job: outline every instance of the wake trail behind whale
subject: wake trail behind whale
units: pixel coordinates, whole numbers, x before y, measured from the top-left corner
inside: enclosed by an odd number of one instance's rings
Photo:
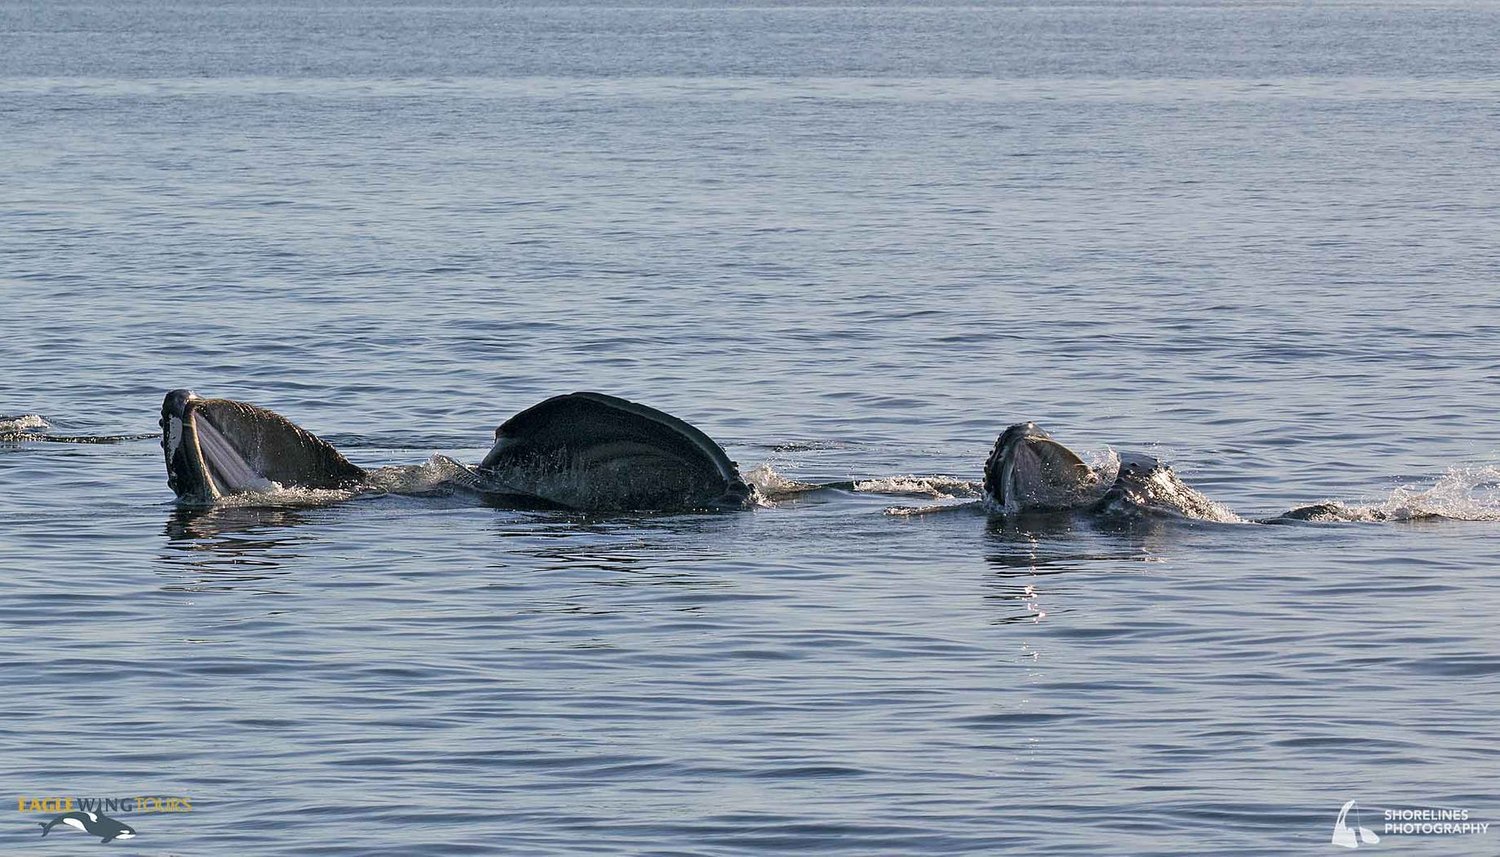
[[[51,424],[38,414],[23,414],[12,416],[0,416],[0,436],[19,433],[39,429],[49,428]]]
[[[52,434],[45,430],[52,428],[52,423],[39,414],[29,413],[20,415],[0,416],[0,442],[36,441],[58,443],[95,443],[106,444],[137,440],[152,439],[159,437],[157,433],[135,433],[100,435],[70,435]]]
[[[1429,486],[1397,485],[1384,499],[1370,503],[1352,505],[1339,501],[1327,501],[1328,508],[1307,519],[1316,522],[1361,522],[1414,521],[1440,519],[1467,521],[1500,521],[1500,465],[1454,466]]]
[[[759,495],[772,503],[814,492],[834,490],[865,494],[924,497],[935,499],[974,499],[981,496],[982,482],[941,475],[896,475],[863,479],[854,479],[819,482],[808,482],[791,479],[778,472],[769,461],[744,472],[744,480],[755,488]]]

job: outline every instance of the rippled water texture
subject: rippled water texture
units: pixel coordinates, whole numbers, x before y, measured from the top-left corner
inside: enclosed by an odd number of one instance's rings
[[[660,7],[2,3],[0,26],[0,415],[37,415],[0,442],[0,795],[190,795],[191,813],[130,816],[139,838],[107,847],[142,854],[1326,853],[1339,805],[1356,798],[1377,832],[1380,807],[1458,807],[1498,822],[1496,521],[1500,511],[1500,250],[1500,12],[1488,4]],[[306,508],[174,509],[155,440],[53,444],[23,436],[150,434],[164,391],[184,386],[275,408],[367,466],[480,460],[499,421],[548,395],[589,388],[657,405],[698,425],[762,477],[861,484],[739,514],[596,519],[485,508],[453,498],[377,496]],[[886,512],[962,494],[1004,426],[1026,418],[1096,459],[1124,449],[1170,459],[1187,482],[1249,520],[1326,499],[1384,511],[1399,521],[1288,526]],[[72,853],[89,839],[0,804],[0,852]],[[1429,854],[1493,853],[1499,831],[1473,839],[1389,835],[1379,848]]]

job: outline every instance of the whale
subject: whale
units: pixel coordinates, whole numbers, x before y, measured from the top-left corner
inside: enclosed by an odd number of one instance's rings
[[[368,473],[350,462],[331,445],[278,414],[250,404],[227,399],[203,398],[190,390],[180,389],[166,393],[159,422],[169,485],[181,502],[206,505],[236,494],[270,491],[275,488],[350,489],[365,483]]]
[[[1221,523],[1244,523],[1243,519],[1224,506],[1184,483],[1169,466],[1152,456],[1135,453],[1120,454],[1120,463],[1116,478],[1100,499],[1093,504],[1092,511],[1103,513],[1130,514],[1142,511]]]
[[[1119,467],[1111,480],[1034,423],[1030,421],[1011,425],[1000,434],[985,464],[983,486],[984,502],[994,513],[1009,514],[1032,511],[1083,511],[1099,514],[1123,515],[1154,514],[1227,523],[1243,521],[1236,514],[1184,483],[1169,466],[1153,456],[1128,452],[1120,456]]]
[[[987,500],[998,509],[1023,510],[1062,510],[1076,507],[1088,501],[1101,478],[1078,455],[1053,439],[1051,435],[1032,421],[1011,425],[1002,432],[984,466],[983,489]]]
[[[70,827],[101,838],[100,843],[107,843],[117,839],[128,839],[135,838],[136,832],[132,827],[109,817],[90,811],[85,810],[60,814],[46,823],[39,823],[43,838],[55,827],[60,825]]]
[[[689,509],[712,510],[745,508],[754,494],[722,448],[702,431],[662,411],[605,394],[580,392],[551,398],[514,415],[495,430],[495,444],[477,468],[485,490],[498,495],[540,500],[568,509],[609,512]]]
[[[495,429],[493,447],[477,466],[450,462],[459,473],[452,480],[477,493],[490,505],[512,508],[564,509],[589,513],[711,511],[744,508],[755,503],[755,493],[719,444],[685,421],[649,406],[596,392],[577,392],[550,398],[508,418]],[[170,488],[184,505],[212,505],[231,497],[291,489],[378,491],[380,471],[368,471],[350,462],[332,445],[273,411],[237,400],[200,397],[191,390],[179,389],[165,394],[159,428]]]

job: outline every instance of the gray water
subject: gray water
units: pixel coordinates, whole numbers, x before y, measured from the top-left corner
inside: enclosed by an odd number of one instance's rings
[[[1026,418],[1094,457],[1139,450],[1169,459],[1188,482],[1249,519],[1325,499],[1389,512],[1393,522],[1279,526],[888,513],[963,498],[838,490],[737,514],[601,518],[497,510],[442,498],[376,497],[312,507],[175,509],[156,442],[0,444],[0,797],[189,795],[192,812],[121,815],[140,835],[107,847],[138,854],[664,854],[1327,853],[1338,806],[1351,799],[1378,833],[1380,807],[1455,807],[1496,822],[1500,483],[1500,9],[1477,3],[679,6],[50,3],[0,3],[0,414],[42,416],[57,434],[150,434],[164,391],[182,386],[275,408],[368,466],[482,458],[496,423],[548,395],[591,388],[682,415],[720,441],[745,470],[797,479],[975,478],[997,433]],[[39,814],[0,807],[0,852],[58,854],[99,847],[66,827],[37,839]],[[1493,854],[1499,830],[1478,837],[1386,836],[1377,851]]]

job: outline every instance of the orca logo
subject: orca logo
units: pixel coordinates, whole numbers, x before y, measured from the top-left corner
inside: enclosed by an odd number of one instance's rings
[[[101,814],[86,810],[61,814],[46,823],[39,823],[44,838],[54,826],[62,825],[74,828],[94,836],[99,836],[101,844],[110,842],[115,839],[130,839],[136,836],[135,830],[131,827]]]
[[[1343,805],[1337,816],[1331,840],[1331,844],[1353,849],[1363,844],[1373,845],[1379,843],[1380,837],[1371,830],[1361,825],[1356,801],[1350,800]],[[1356,817],[1355,826],[1351,828],[1346,821],[1346,817],[1352,809]]]

